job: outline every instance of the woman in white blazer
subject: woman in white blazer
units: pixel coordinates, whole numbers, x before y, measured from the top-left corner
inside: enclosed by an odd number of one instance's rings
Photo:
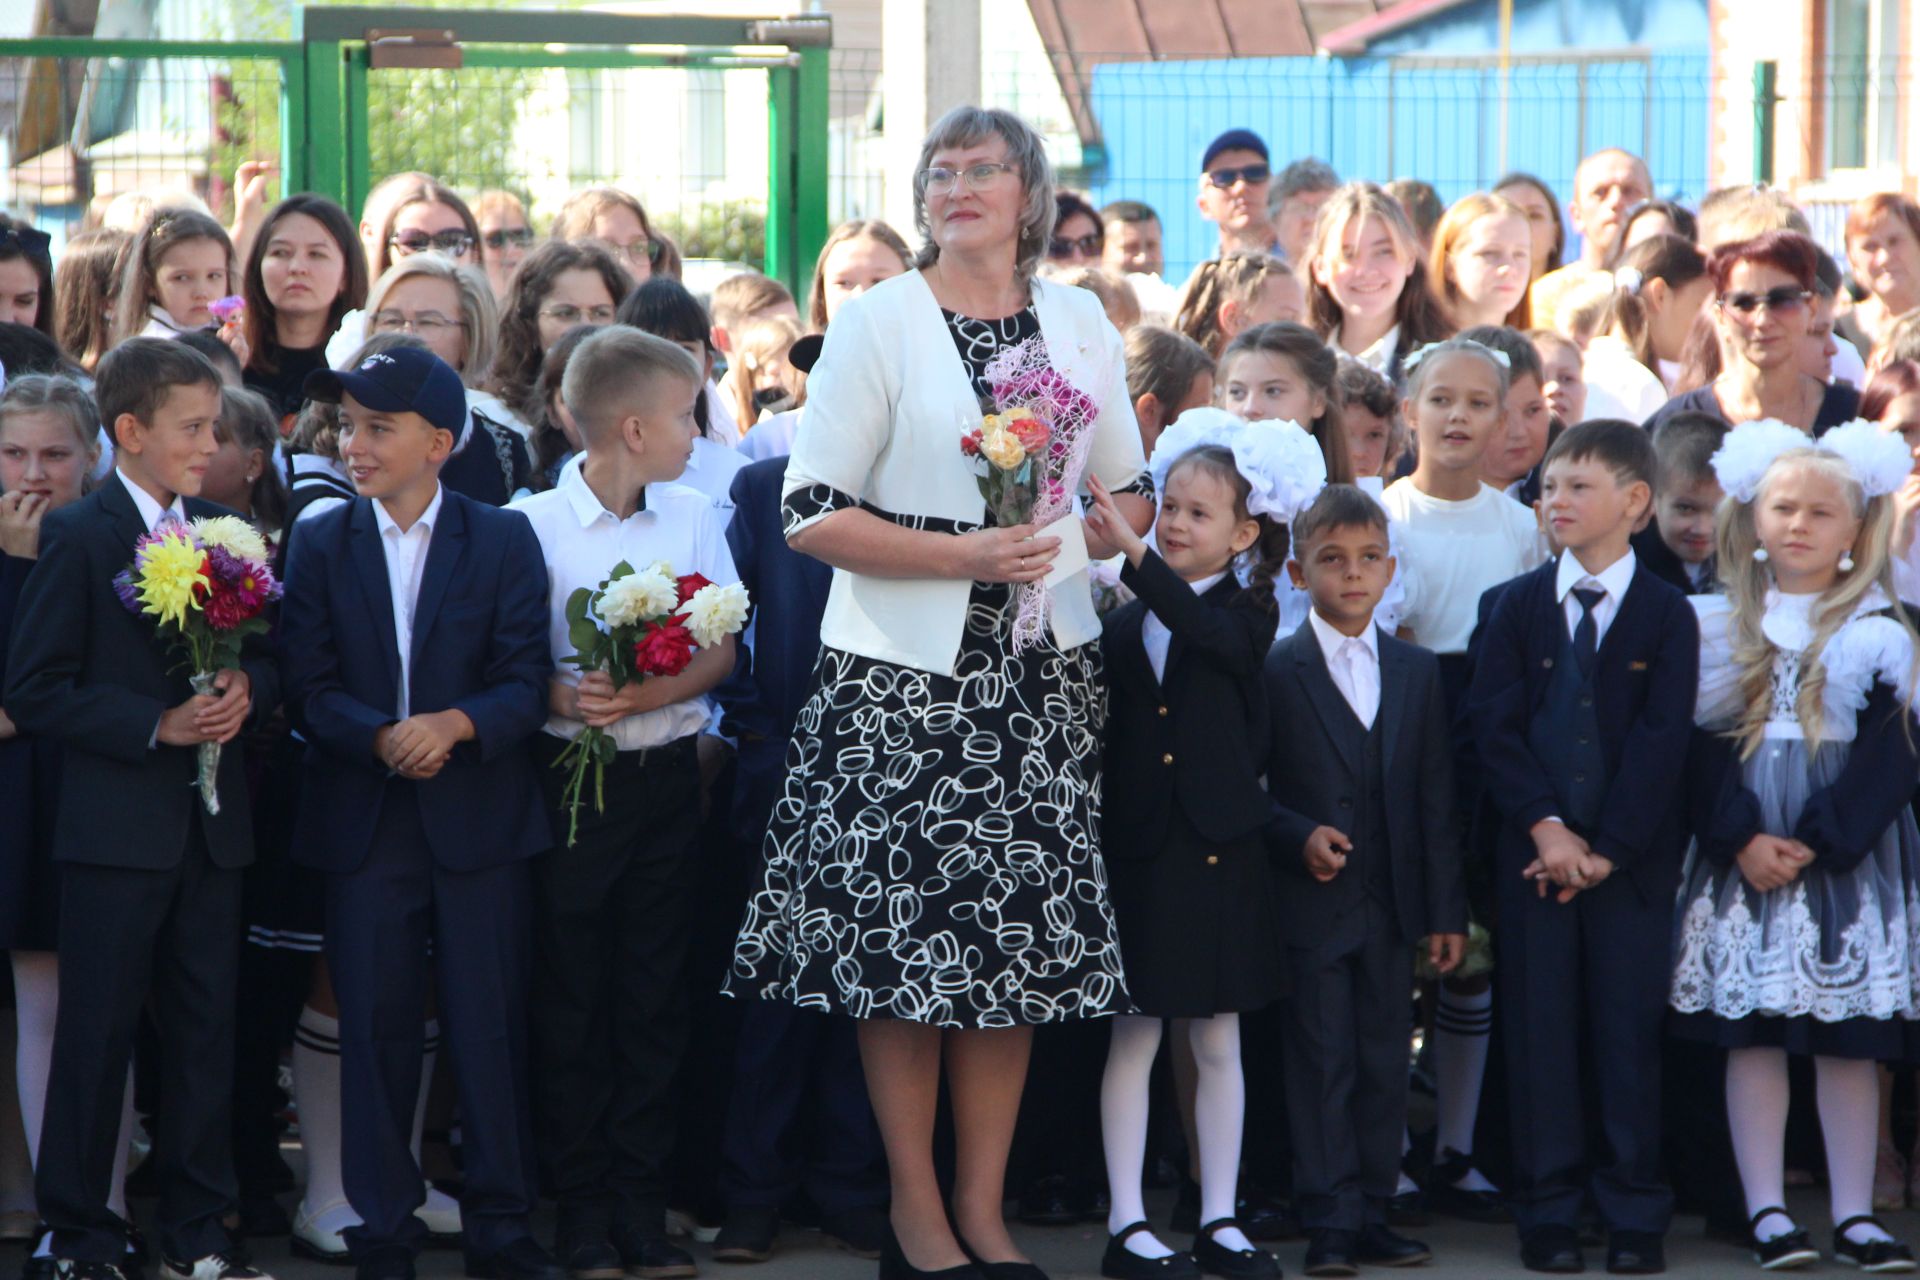
[[[991,525],[961,438],[992,402],[985,368],[998,351],[1040,343],[1053,368],[1096,405],[1084,470],[1115,491],[1137,529],[1150,525],[1153,503],[1125,380],[1122,343],[1093,294],[1033,278],[1055,219],[1053,179],[1039,136],[1013,114],[963,106],[940,120],[924,144],[916,184],[916,224],[927,240],[916,270],[882,283],[839,310],[809,382],[809,406],[786,471],[784,510],[789,544],[835,566],[815,687],[789,748],[787,778],[766,839],[763,881],[747,905],[728,989],[856,1017],[869,1089],[890,1161],[896,1242],[880,1263],[888,1280],[961,1266],[998,1280],[1035,1280],[1000,1216],[1005,1167],[1034,1024],[1124,1012],[1129,1007],[1099,849],[1099,752],[1105,711],[1095,616],[1079,539],[1094,559],[1113,554],[1076,524],[1059,538]],[[943,1057],[957,1122],[957,1171],[950,1223],[932,1165],[933,1115]],[[1020,586],[1047,578],[1064,542],[1071,548],[1051,589],[1051,622],[1037,642],[1017,654],[1011,639]]]

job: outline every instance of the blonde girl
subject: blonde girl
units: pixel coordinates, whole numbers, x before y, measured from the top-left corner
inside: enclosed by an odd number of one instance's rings
[[[1278,258],[1266,253],[1240,252],[1200,263],[1186,285],[1173,328],[1196,342],[1216,360],[1228,342],[1245,330],[1261,323],[1301,320],[1304,302],[1299,283]]]
[[[1322,206],[1302,269],[1306,295],[1306,324],[1340,353],[1355,356],[1399,386],[1404,383],[1403,362],[1405,354],[1446,337],[1454,330],[1432,292],[1422,265],[1422,244],[1398,202],[1375,183],[1355,182],[1342,187]]]
[[[1726,495],[1717,518],[1717,558],[1724,594],[1691,597],[1702,623],[1697,721],[1714,747],[1697,783],[1707,804],[1685,864],[1677,912],[1671,997],[1677,1033],[1728,1050],[1726,1103],[1756,1261],[1769,1270],[1806,1265],[1820,1254],[1784,1206],[1784,1136],[1789,1110],[1788,1055],[1813,1057],[1837,1258],[1870,1271],[1912,1270],[1914,1254],[1870,1215],[1880,1098],[1875,1063],[1909,1056],[1920,1011],[1920,978],[1911,944],[1920,928],[1920,839],[1907,805],[1920,764],[1912,713],[1917,637],[1895,598],[1888,544],[1895,519],[1891,497],[1907,478],[1910,461],[1902,440],[1862,420],[1836,428],[1815,443],[1784,422],[1761,420],[1734,428],[1712,461]]]
[[[226,231],[214,218],[188,210],[166,209],[155,211],[138,231],[126,251],[112,326],[115,343],[136,336],[171,338],[190,331],[218,327],[210,305],[234,292],[236,276],[232,246]],[[229,342],[241,341],[236,326]],[[235,349],[245,362],[244,346]]]
[[[1449,208],[1435,229],[1428,267],[1430,285],[1454,326],[1462,330],[1482,325],[1503,325],[1524,330],[1531,325],[1528,297],[1533,239],[1525,209],[1504,197],[1485,192],[1469,194]]]

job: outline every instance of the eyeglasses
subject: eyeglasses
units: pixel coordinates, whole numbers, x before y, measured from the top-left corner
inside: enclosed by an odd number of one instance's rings
[[[611,323],[615,317],[616,307],[606,304],[585,308],[567,304],[557,304],[542,307],[539,311],[540,316],[554,320],[564,325],[571,325],[583,322],[602,325]]]
[[[463,258],[470,252],[474,244],[474,238],[464,230],[449,230],[430,234],[420,231],[409,231],[395,234],[389,238],[389,245],[399,249],[408,255],[424,252],[431,248],[454,258]]]
[[[962,180],[969,191],[980,192],[998,184],[1002,177],[1015,172],[1015,166],[1005,162],[983,162],[958,171],[941,165],[920,171],[917,178],[923,196],[950,194]]]
[[[1783,314],[1794,312],[1805,306],[1812,296],[1809,291],[1792,286],[1782,286],[1763,293],[1741,291],[1721,296],[1717,301],[1721,307],[1730,309],[1744,316],[1751,315],[1763,306],[1772,313]]]
[[[608,246],[618,255],[630,263],[637,265],[644,262],[651,267],[657,267],[665,249],[665,243],[650,237],[643,240],[637,240],[626,246],[612,245]]]
[[[534,238],[534,232],[529,226],[509,229],[496,229],[485,232],[482,237],[482,242],[489,250],[500,251],[508,246],[523,247],[530,246]]]
[[[425,312],[411,317],[401,312],[384,310],[374,314],[371,321],[371,328],[373,333],[387,333],[401,331],[410,331],[425,337],[434,336],[449,328],[466,328],[466,321],[451,319],[437,312]]]
[[[1208,171],[1205,176],[1212,185],[1223,190],[1230,189],[1238,182],[1243,182],[1250,186],[1264,183],[1270,180],[1271,170],[1267,164],[1258,163],[1234,168],[1223,168]]]
[[[1049,243],[1048,254],[1051,259],[1063,259],[1076,256],[1091,257],[1101,253],[1104,241],[1102,234],[1089,234],[1076,238],[1052,238]]]

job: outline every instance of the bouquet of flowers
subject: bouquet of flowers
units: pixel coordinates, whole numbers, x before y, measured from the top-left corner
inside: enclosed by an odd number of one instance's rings
[[[197,517],[188,525],[163,526],[136,542],[134,563],[117,575],[113,584],[117,596],[131,612],[154,618],[160,639],[182,653],[194,693],[213,696],[218,672],[239,668],[242,643],[248,636],[267,632],[266,608],[282,591],[269,566],[269,549],[263,536],[239,516]],[[197,782],[208,814],[218,814],[217,774],[222,744],[205,741],[199,745]]]
[[[995,523],[1002,527],[1029,522],[1042,528],[1076,512],[1075,497],[1092,443],[1092,428],[1100,406],[1053,366],[1043,336],[1036,335],[995,355],[984,372],[996,411],[987,413],[979,426],[962,431],[961,452],[974,463],[976,479]],[[1012,643],[1016,654],[1041,641],[1052,603],[1045,584],[1023,583],[1017,588]]]
[[[580,587],[570,595],[565,612],[575,652],[561,660],[585,671],[605,671],[617,689],[648,676],[677,676],[688,666],[696,649],[710,648],[743,628],[748,610],[748,592],[738,583],[720,587],[696,573],[676,577],[670,566],[660,561],[638,571],[623,560],[597,588]],[[578,811],[589,765],[593,769],[596,812],[604,811],[604,771],[618,751],[613,738],[602,728],[586,726],[554,763],[569,773],[562,795],[569,817],[568,847],[576,843]]]

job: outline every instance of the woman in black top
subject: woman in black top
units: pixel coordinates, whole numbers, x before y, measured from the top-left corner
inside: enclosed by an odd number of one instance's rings
[[[346,313],[364,305],[368,284],[366,262],[349,218],[336,202],[305,192],[283,200],[270,212],[253,243],[244,272],[245,326],[251,356],[244,373],[246,385],[264,395],[283,423],[298,411],[304,397],[301,390],[306,374],[326,366],[325,347]]]
[[[1819,249],[1809,238],[1794,232],[1776,231],[1716,248],[1707,265],[1715,296],[1705,312],[1713,326],[1723,358],[1720,374],[1707,384],[1674,397],[1646,421],[1650,431],[1678,413],[1704,412],[1733,425],[1766,418],[1784,421],[1816,437],[1858,415],[1859,392],[1848,383],[1829,384],[1800,371],[1799,357],[1813,314],[1813,300]]]

